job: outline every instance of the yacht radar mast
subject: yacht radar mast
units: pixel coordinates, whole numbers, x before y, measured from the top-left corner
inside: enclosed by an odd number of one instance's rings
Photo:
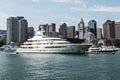
[[[37,32],[37,36],[40,36],[45,37],[46,35],[45,36],[45,31],[43,27],[45,26],[40,26],[40,28]]]

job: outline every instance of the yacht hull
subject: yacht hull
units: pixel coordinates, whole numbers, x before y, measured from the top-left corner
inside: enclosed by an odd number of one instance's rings
[[[81,54],[85,53],[85,51],[92,45],[70,45],[64,48],[30,48],[32,49],[28,48],[18,48],[16,51],[17,55],[19,53],[31,53],[35,54],[33,53],[42,54]]]

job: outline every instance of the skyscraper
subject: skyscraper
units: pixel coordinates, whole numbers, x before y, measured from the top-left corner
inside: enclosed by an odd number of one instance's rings
[[[120,39],[120,22],[115,22],[115,39]]]
[[[19,38],[19,34],[18,31],[19,33],[19,28],[18,19],[15,17],[9,17],[7,20],[7,42],[5,43],[10,44],[12,42],[18,42]]]
[[[12,42],[18,43],[19,42],[23,42],[27,40],[27,29],[28,25],[27,20],[24,19],[24,17],[9,17],[7,20],[7,44],[10,44]]]
[[[67,38],[75,38],[75,26],[68,26],[67,29]]]
[[[87,34],[86,32],[84,36],[85,42],[90,42],[90,43],[94,41],[95,39],[95,35],[91,32],[87,32]]]
[[[47,25],[47,30],[49,38],[50,37],[54,37],[54,35],[56,31],[56,24],[55,23],[51,23]]]
[[[85,33],[88,33],[89,31],[89,27],[87,25],[84,29]]]
[[[28,23],[26,19],[23,18],[25,17],[19,17],[21,16],[17,17],[19,26],[19,42],[23,42],[27,40],[28,36]]]
[[[107,40],[115,39],[115,21],[107,20],[103,25],[103,29],[104,39],[109,39]]]
[[[67,24],[65,23],[64,22],[61,26],[60,24],[59,33],[62,37],[63,38],[67,38]]]
[[[97,27],[97,22],[95,20],[91,20],[88,22],[89,32],[92,32],[95,36],[96,39],[97,37],[96,29]]]
[[[84,22],[82,18],[81,17],[80,23],[78,25],[79,37],[79,39],[84,39],[85,30],[84,29]]]
[[[28,27],[28,38],[32,38],[34,35],[34,28],[32,27]]]
[[[40,27],[43,26],[44,31],[45,29],[46,36],[53,37],[55,37],[56,31],[56,24],[54,23],[51,23],[47,24],[39,25],[39,30],[42,29]]]
[[[97,39],[102,39],[102,28],[97,28]]]

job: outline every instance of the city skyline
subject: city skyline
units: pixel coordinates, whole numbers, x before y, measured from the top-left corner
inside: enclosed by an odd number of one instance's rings
[[[0,2],[0,5],[3,7],[0,7],[0,29],[4,29],[8,28],[6,26],[7,18],[11,16],[24,16],[28,21],[29,26],[33,26],[37,31],[39,25],[41,24],[52,23],[56,23],[57,27],[56,25],[57,29],[58,29],[61,24],[65,22],[69,26],[76,26],[77,29],[78,25],[78,24],[81,18],[83,18],[86,26],[88,25],[89,20],[93,20],[93,19],[97,21],[97,26],[102,28],[104,22],[109,19],[117,21],[120,21],[119,15],[120,17],[119,11],[120,13],[120,7],[119,5],[120,1],[106,0],[100,0],[96,2],[95,0],[92,0],[92,2],[91,4],[91,0],[22,0],[18,1],[14,0],[4,0]]]

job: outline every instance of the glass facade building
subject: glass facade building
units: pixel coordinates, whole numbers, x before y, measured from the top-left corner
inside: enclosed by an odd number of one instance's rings
[[[6,43],[9,44],[12,42],[16,43],[21,42],[23,42],[27,40],[27,34],[28,36],[27,31],[28,25],[27,20],[24,19],[24,17],[9,17],[7,20],[7,38]]]
[[[95,36],[96,39],[97,37],[97,30],[96,32],[97,26],[97,22],[95,20],[91,20],[88,22],[89,32],[92,32]]]

